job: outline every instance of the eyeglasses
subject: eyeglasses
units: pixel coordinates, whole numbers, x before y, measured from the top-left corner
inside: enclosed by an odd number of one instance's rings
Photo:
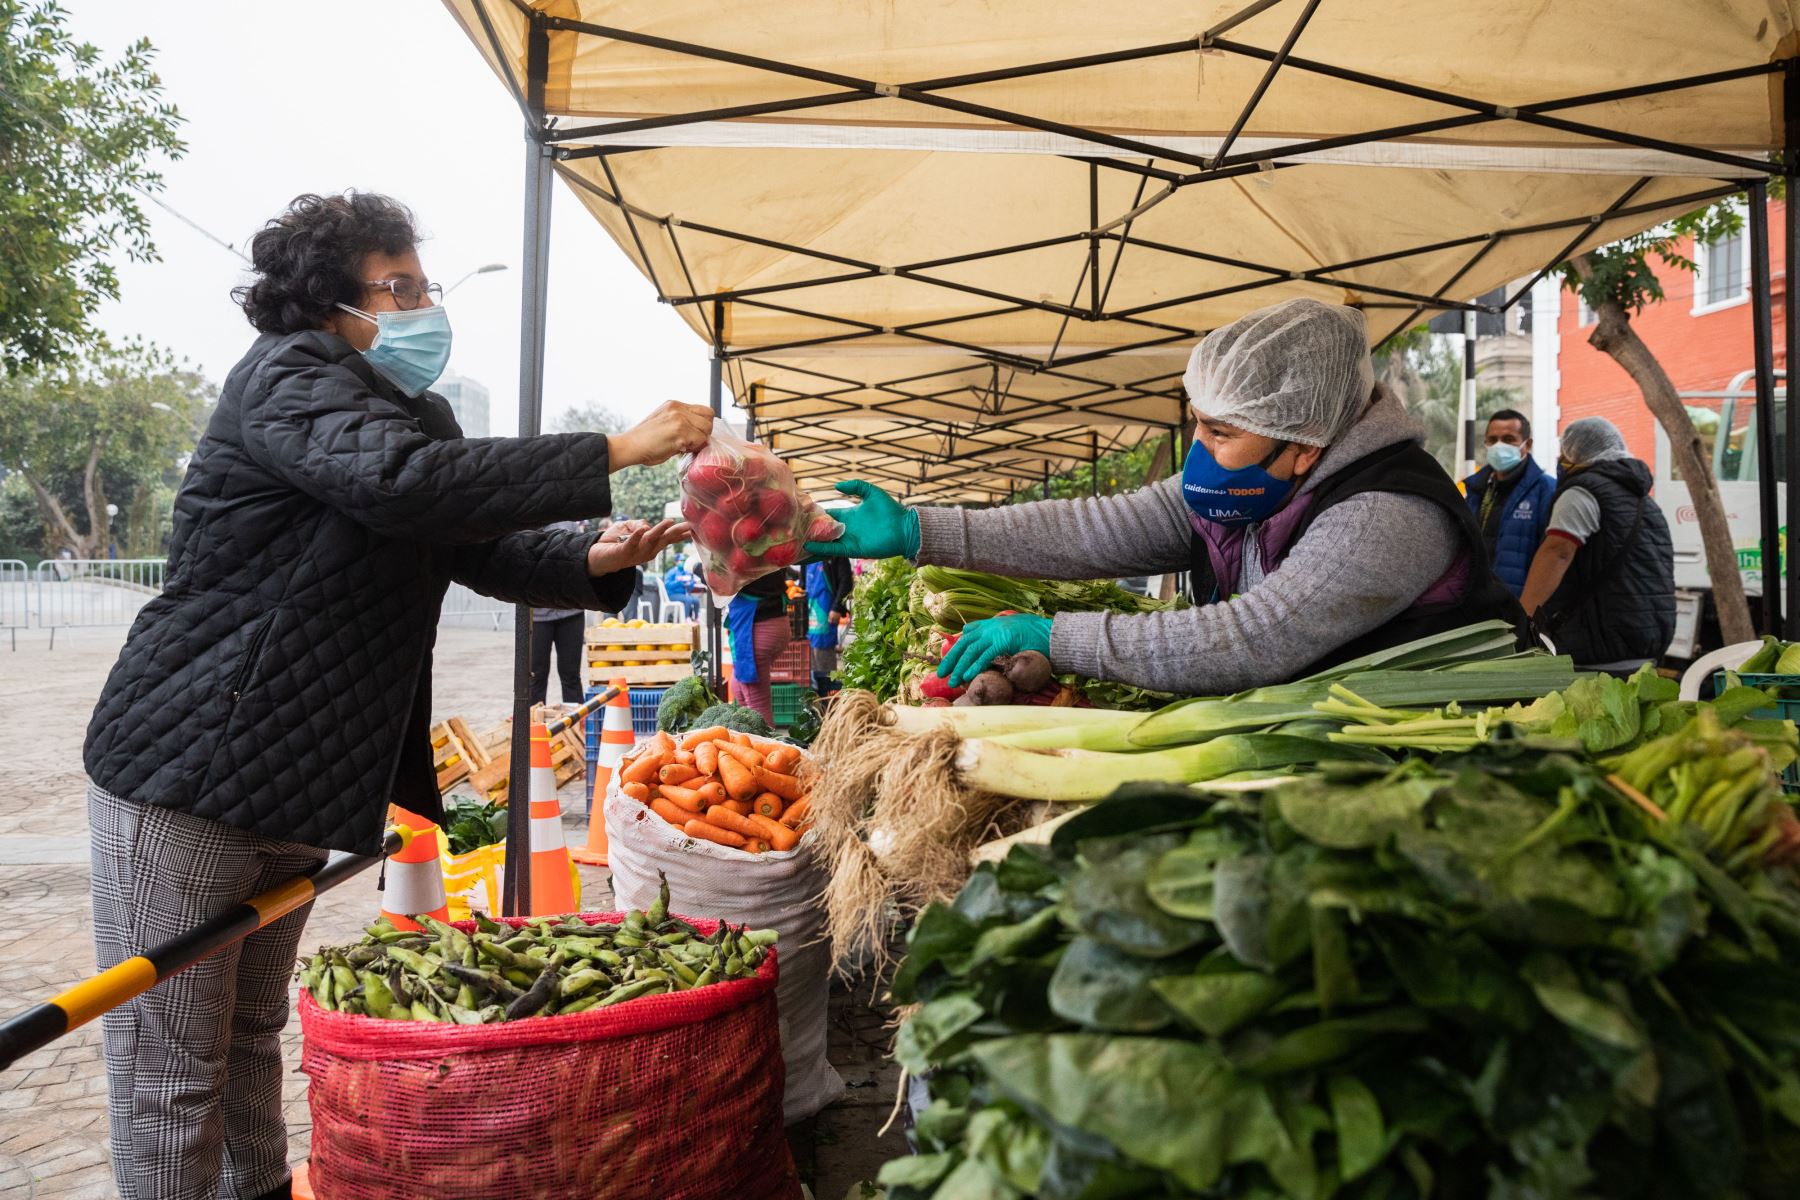
[[[390,292],[398,308],[409,311],[418,307],[423,297],[429,296],[433,304],[442,304],[443,290],[440,284],[430,283],[422,286],[409,276],[391,279],[377,280],[364,280],[365,287],[386,289]]]

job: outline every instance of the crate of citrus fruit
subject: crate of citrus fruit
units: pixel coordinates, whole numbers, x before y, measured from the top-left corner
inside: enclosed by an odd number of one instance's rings
[[[651,623],[640,619],[628,621],[610,618],[599,624],[589,626],[586,632],[586,657],[590,682],[607,683],[620,678],[633,685],[671,684],[692,674],[691,657],[698,638],[697,627],[694,623]]]

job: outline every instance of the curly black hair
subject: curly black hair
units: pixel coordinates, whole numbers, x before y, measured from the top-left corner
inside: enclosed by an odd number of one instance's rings
[[[389,197],[375,193],[348,191],[331,197],[305,193],[293,199],[283,214],[267,223],[252,239],[251,255],[255,281],[232,289],[232,296],[256,330],[273,333],[290,333],[320,328],[339,303],[357,305],[365,291],[359,264],[368,253],[402,254],[415,248],[419,240],[410,209]]]

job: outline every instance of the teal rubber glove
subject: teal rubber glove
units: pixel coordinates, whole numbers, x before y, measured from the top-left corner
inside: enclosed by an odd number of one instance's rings
[[[805,543],[804,550],[809,556],[820,557],[881,559],[895,557],[916,558],[920,547],[920,530],[917,512],[901,505],[878,487],[860,480],[852,480],[836,484],[836,491],[860,500],[856,507],[830,513],[845,526],[843,533],[834,541]]]
[[[958,639],[939,664],[936,674],[955,687],[965,687],[998,657],[1034,650],[1049,657],[1053,619],[1034,615],[1015,614],[974,621],[965,625]]]

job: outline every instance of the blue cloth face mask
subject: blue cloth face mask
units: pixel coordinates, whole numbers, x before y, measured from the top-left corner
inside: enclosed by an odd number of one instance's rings
[[[1224,525],[1245,525],[1262,521],[1279,509],[1288,496],[1296,481],[1277,478],[1265,468],[1289,446],[1285,442],[1260,463],[1236,469],[1222,467],[1199,440],[1191,446],[1185,461],[1182,479],[1183,499],[1192,512],[1203,520]]]
[[[411,310],[382,311],[375,315],[340,303],[339,308],[374,324],[378,328],[374,342],[363,354],[368,364],[408,397],[417,397],[440,377],[446,368],[452,345],[452,334],[445,307],[436,304]]]
[[[1517,467],[1523,460],[1523,452],[1520,446],[1502,442],[1498,442],[1485,448],[1487,463],[1496,473],[1505,474]]]

